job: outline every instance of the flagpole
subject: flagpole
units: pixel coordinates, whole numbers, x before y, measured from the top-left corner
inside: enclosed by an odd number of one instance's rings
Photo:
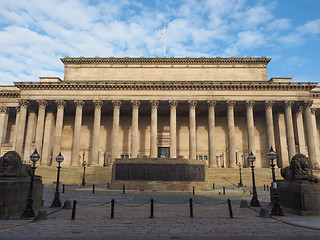
[[[164,58],[166,58],[166,37],[164,34]]]

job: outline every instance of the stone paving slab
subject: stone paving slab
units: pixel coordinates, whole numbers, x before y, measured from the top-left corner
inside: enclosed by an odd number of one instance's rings
[[[101,239],[233,239],[315,239],[319,239],[320,230],[310,229],[319,227],[320,217],[304,217],[288,214],[284,217],[268,218],[259,218],[259,209],[239,208],[240,200],[244,197],[250,199],[250,196],[211,196],[183,194],[135,193],[128,194],[114,193],[103,193],[95,194],[70,192],[72,193],[61,194],[61,199],[77,199],[78,203],[75,220],[71,220],[71,210],[60,210],[49,215],[47,220],[37,221],[18,220],[14,218],[9,220],[0,220],[0,239]],[[48,207],[51,203],[54,193],[53,188],[45,188],[44,194],[45,198],[45,210],[52,211],[53,209]],[[112,198],[116,200],[115,205],[114,219],[110,218],[111,204],[102,204],[111,200]],[[227,197],[232,198],[232,207],[234,218],[230,218],[226,201]],[[154,208],[154,218],[150,218],[150,201],[151,197],[155,199]],[[194,198],[193,211],[194,217],[190,219],[189,198]],[[267,199],[268,193],[261,193],[259,199]],[[268,201],[263,201],[262,205],[268,208]]]

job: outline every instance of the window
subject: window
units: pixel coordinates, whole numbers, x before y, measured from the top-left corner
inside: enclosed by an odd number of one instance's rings
[[[204,155],[204,160],[208,160],[208,159],[207,155]]]

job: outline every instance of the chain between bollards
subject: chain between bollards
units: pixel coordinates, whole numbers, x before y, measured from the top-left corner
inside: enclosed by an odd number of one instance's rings
[[[111,201],[111,218],[114,218],[114,205],[115,201],[113,198]]]
[[[190,217],[193,218],[193,201],[191,197],[189,200],[190,213]]]
[[[230,218],[233,218],[233,214],[232,210],[231,201],[230,199],[227,200],[229,213]]]
[[[151,199],[151,207],[150,214],[150,218],[154,218],[154,199]]]
[[[73,202],[72,215],[72,216],[71,220],[75,220],[76,210],[77,201],[75,199]]]

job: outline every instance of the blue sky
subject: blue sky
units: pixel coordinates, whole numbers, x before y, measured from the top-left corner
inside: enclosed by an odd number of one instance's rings
[[[162,28],[166,26],[167,57],[218,57],[248,57],[259,57],[266,56],[273,59],[268,66],[268,78],[275,77],[292,77],[294,82],[318,82],[320,74],[320,56],[319,52],[320,42],[320,0],[175,0],[169,1],[147,0],[143,1],[115,0],[106,1],[100,0],[0,0],[0,84],[9,85],[16,81],[39,81],[39,77],[51,77],[58,76],[63,79],[63,65],[60,61],[60,57],[70,56],[101,57],[141,57],[163,57],[163,41],[159,38]]]

